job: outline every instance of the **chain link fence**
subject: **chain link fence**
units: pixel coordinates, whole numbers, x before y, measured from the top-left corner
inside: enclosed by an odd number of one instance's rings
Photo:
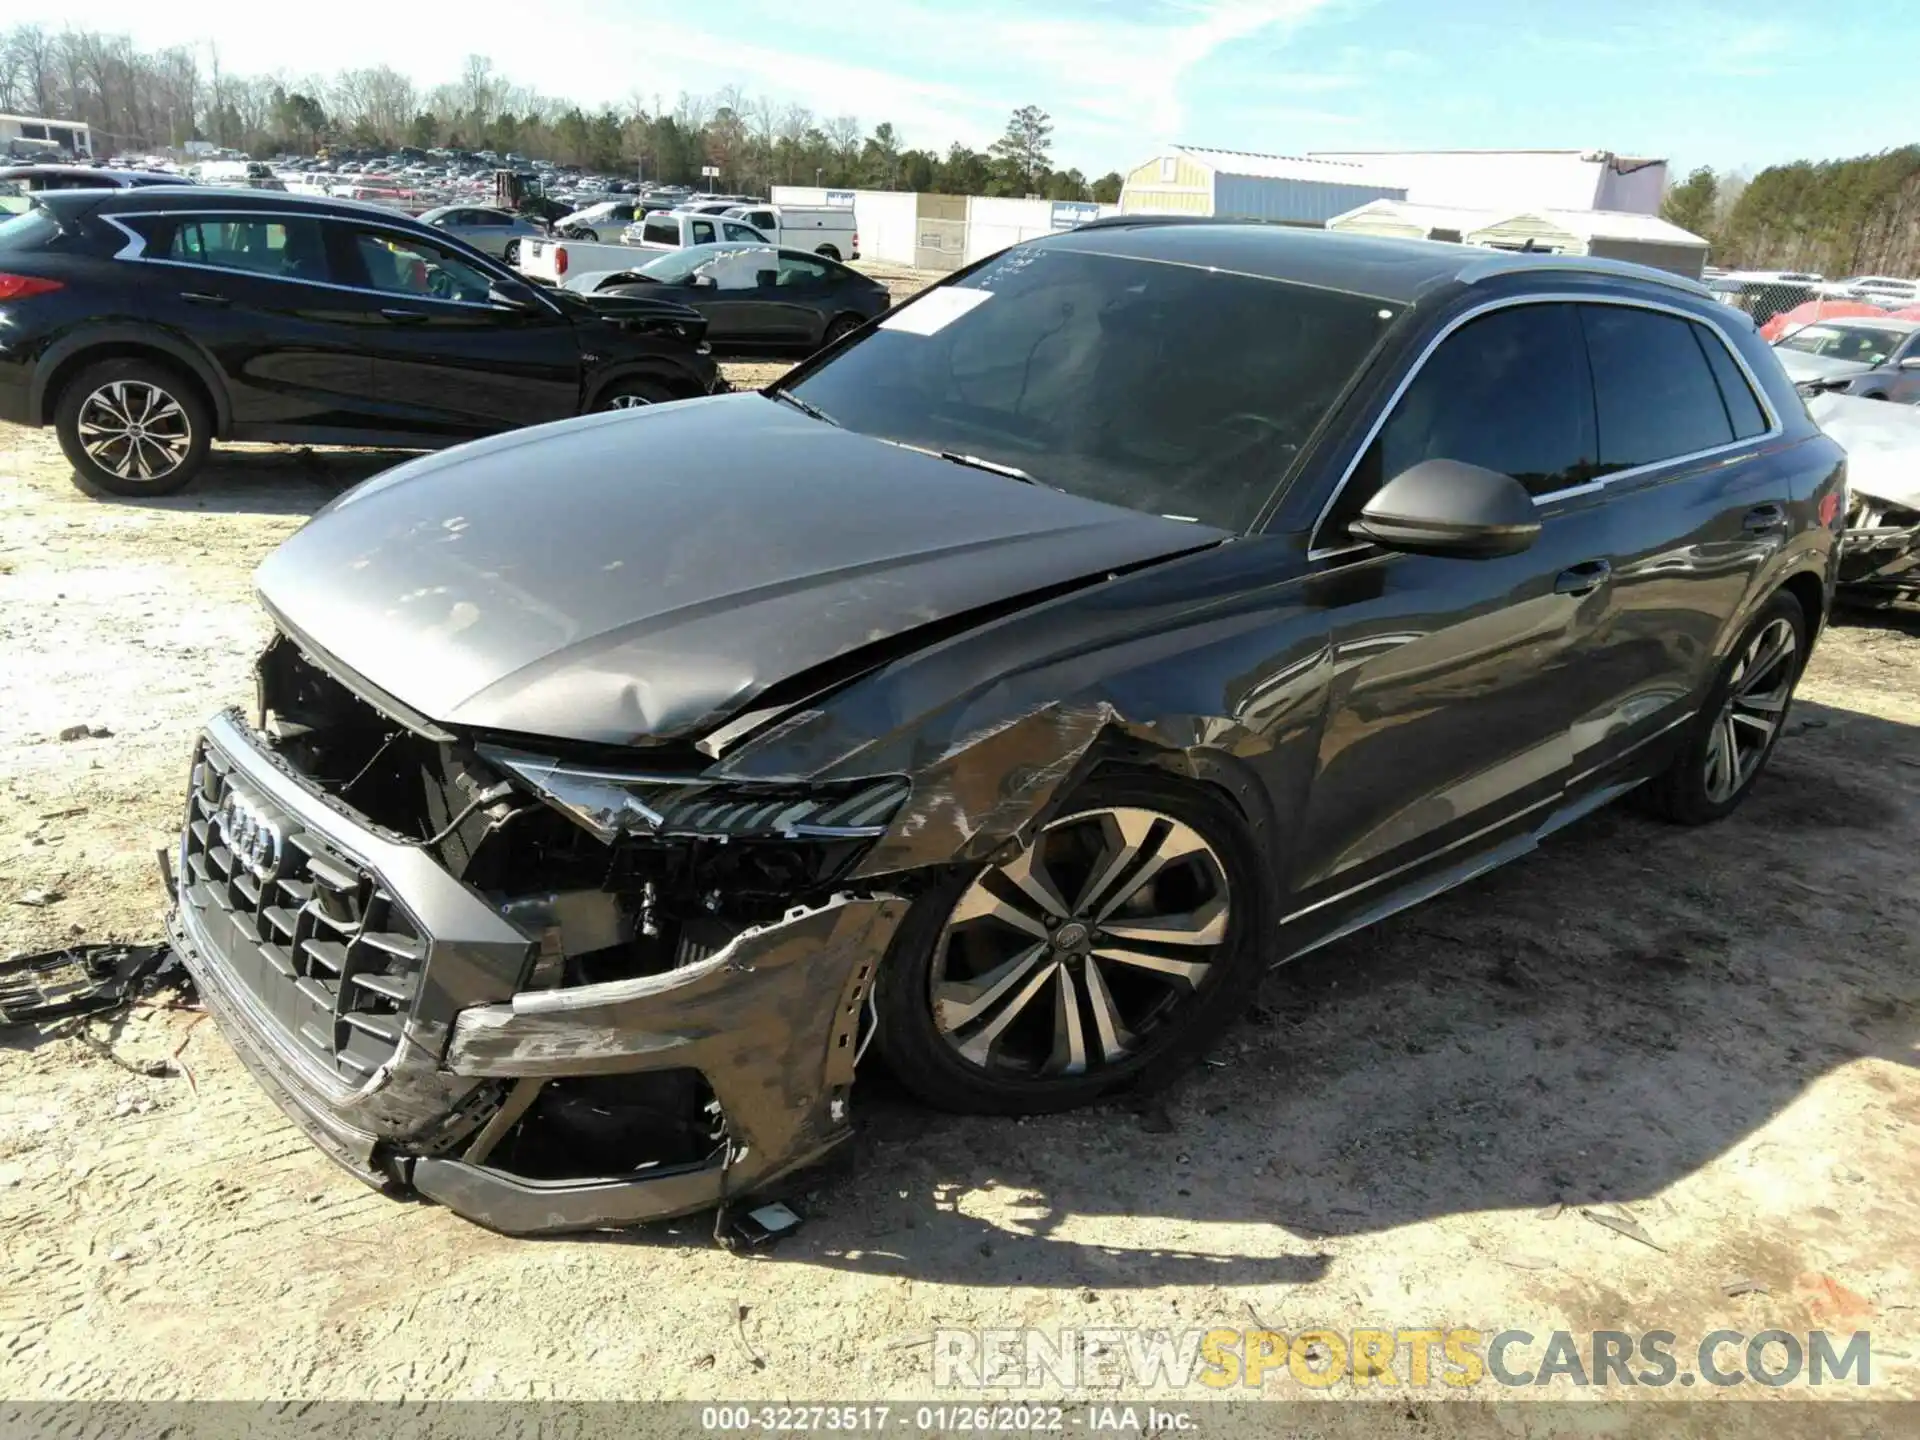
[[[1750,314],[1766,339],[1774,343],[1807,327],[1830,321],[1850,320],[1899,322],[1882,330],[1886,334],[1920,321],[1920,283],[1893,277],[1851,277],[1835,280],[1807,272],[1733,272],[1709,276],[1705,282],[1719,301]],[[1847,333],[1874,328],[1847,326],[1838,328]],[[1835,356],[1842,359],[1869,358],[1864,353]]]

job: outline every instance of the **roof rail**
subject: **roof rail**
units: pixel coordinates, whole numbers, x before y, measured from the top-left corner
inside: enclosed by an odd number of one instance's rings
[[[1698,297],[1712,298],[1712,292],[1702,283],[1678,274],[1635,263],[1601,257],[1494,251],[1485,257],[1466,262],[1457,273],[1457,280],[1470,285],[1503,276],[1547,270],[1573,271],[1660,284]]]

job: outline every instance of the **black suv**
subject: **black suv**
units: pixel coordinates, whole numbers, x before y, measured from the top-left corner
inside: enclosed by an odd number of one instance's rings
[[[55,427],[77,473],[103,490],[139,496],[173,492],[191,481],[214,439],[433,448],[483,434],[583,413],[699,395],[725,388],[702,340],[705,322],[696,312],[668,301],[593,299],[537,291],[488,256],[393,211],[345,202],[251,192],[156,187],[110,193],[83,191],[42,194],[27,212],[0,223],[0,420]]]

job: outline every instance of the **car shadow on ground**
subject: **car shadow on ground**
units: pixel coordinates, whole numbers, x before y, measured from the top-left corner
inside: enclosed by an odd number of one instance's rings
[[[195,511],[265,515],[308,515],[364,479],[414,457],[415,452],[383,450],[292,447],[216,447],[209,455],[205,468],[186,488],[172,495],[122,496],[102,491],[75,474],[75,485],[98,503],[191,513]]]
[[[1920,843],[1920,730],[1803,701],[1768,774],[1734,819],[1697,830],[1670,827],[1619,804],[1550,839],[1535,855],[1273,973],[1241,1024],[1167,1094],[1068,1115],[1018,1121],[930,1114],[884,1078],[864,1075],[854,1101],[860,1134],[835,1169],[801,1177],[789,1193],[810,1223],[772,1258],[930,1281],[1093,1289],[1315,1281],[1328,1269],[1327,1241],[1462,1213],[1641,1203],[1739,1145],[1833,1069],[1868,1056],[1911,1066],[1920,1029],[1920,942],[1911,923],[1911,865]],[[1156,1219],[1166,1238],[1149,1249],[1118,1250],[1099,1241],[1102,1216]],[[1833,1157],[1806,1156],[1807,1182],[1842,1211],[1872,1199],[1832,1177]],[[1658,1204],[1633,1211],[1657,1239]]]

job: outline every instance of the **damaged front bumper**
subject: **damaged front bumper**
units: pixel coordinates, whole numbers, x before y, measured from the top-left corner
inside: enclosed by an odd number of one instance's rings
[[[1880,506],[1868,500],[1868,513],[1854,517],[1867,523],[1850,524],[1841,539],[1838,581],[1843,590],[1893,599],[1920,594],[1920,514]]]
[[[488,1227],[512,1234],[548,1233],[666,1218],[726,1203],[818,1158],[846,1135],[861,1008],[907,904],[894,896],[842,894],[742,932],[714,953],[672,971],[554,989],[526,990],[542,944],[439,865],[427,850],[345,808],[286,765],[235,714],[215,717],[200,742],[178,861],[178,899],[168,925],[175,944],[239,1057],[315,1143],[367,1183],[413,1189]],[[709,1098],[705,1130],[674,1114],[680,1141],[654,1156],[630,1144],[612,1147],[605,1173],[555,1173],[520,1139],[532,1119],[549,1113],[602,1118],[621,1104],[680,1106],[694,1093]]]

